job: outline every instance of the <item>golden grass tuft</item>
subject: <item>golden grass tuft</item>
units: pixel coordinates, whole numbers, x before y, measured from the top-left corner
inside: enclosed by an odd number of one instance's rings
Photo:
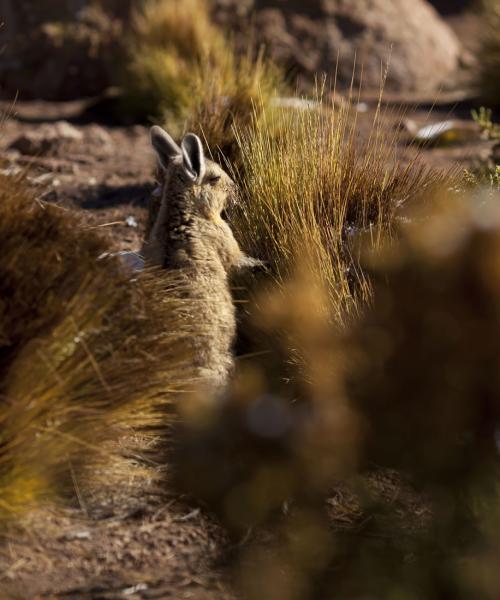
[[[168,416],[168,409],[177,390],[194,384],[193,360],[188,340],[192,337],[196,311],[182,296],[182,284],[166,273],[145,272],[131,278],[117,259],[101,257],[107,243],[94,232],[83,228],[74,214],[57,207],[38,202],[23,181],[1,175],[0,180],[0,247],[3,253],[0,268],[0,320],[2,327],[0,342],[0,433],[2,443],[0,453],[0,516],[7,517],[26,510],[47,498],[72,491],[73,475],[97,457],[102,464],[112,465],[116,457],[107,455],[111,446],[102,444],[106,441],[132,436],[135,429],[150,430],[150,437],[161,434],[173,418]],[[101,485],[87,468],[85,476],[88,485]]]
[[[242,131],[253,132],[260,118],[264,118],[265,113],[269,110],[278,90],[285,89],[279,70],[265,58],[262,51],[253,59],[249,50],[245,56],[237,57],[232,50],[225,53],[225,64],[211,76],[209,71],[205,71],[199,82],[200,98],[204,99],[200,101],[184,127],[202,136],[214,154],[214,158],[220,162],[229,164],[236,168],[241,167],[241,155],[235,132]]]
[[[263,59],[262,53],[253,61],[250,49],[245,56],[237,57],[233,45],[211,21],[208,3],[204,0],[146,0],[134,15],[130,44],[130,57],[124,84],[126,112],[165,122],[168,129],[176,138],[189,129],[202,134],[213,149],[230,160],[236,156],[237,148],[234,138],[233,125],[244,128],[252,125],[251,115],[259,99],[266,106],[281,83],[280,75],[276,68]]]
[[[254,132],[242,131],[237,135],[243,159],[242,200],[233,217],[236,236],[250,253],[266,261],[278,282],[289,276],[297,259],[308,252],[318,273],[328,289],[333,318],[342,322],[370,298],[370,285],[358,265],[354,241],[365,235],[370,237],[372,246],[377,247],[382,235],[394,233],[399,213],[405,205],[431,193],[432,189],[445,182],[447,177],[422,166],[416,158],[406,163],[397,158],[398,133],[386,127],[380,108],[376,111],[367,136],[362,137],[355,108],[350,101],[340,104],[320,99],[316,107],[293,110],[277,107],[258,120]]]
[[[211,22],[207,4],[204,0],[145,0],[133,14],[132,23],[130,58],[125,84],[126,103],[131,112],[158,119],[164,117],[167,112],[171,118],[182,123],[189,115],[197,100],[196,93],[201,69],[203,64],[213,72],[223,63],[226,49],[225,41],[221,33]]]

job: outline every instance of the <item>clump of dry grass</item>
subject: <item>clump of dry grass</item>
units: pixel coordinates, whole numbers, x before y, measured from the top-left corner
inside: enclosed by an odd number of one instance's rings
[[[203,101],[199,103],[186,123],[186,129],[197,132],[204,137],[215,155],[215,159],[221,162],[229,162],[235,169],[241,166],[240,148],[235,135],[236,131],[253,131],[259,119],[264,117],[279,89],[285,89],[278,69],[266,60],[262,51],[253,60],[250,50],[246,55],[238,57],[232,52],[226,52],[225,57],[226,63],[220,71],[211,76],[208,70],[200,80],[199,91]]]
[[[238,138],[243,158],[242,201],[234,216],[234,227],[238,238],[249,251],[267,262],[276,278],[281,280],[290,274],[297,257],[309,252],[314,265],[328,289],[333,316],[341,322],[370,298],[370,285],[358,265],[353,243],[361,235],[370,235],[373,248],[378,246],[381,235],[394,233],[398,213],[404,206],[422,196],[429,195],[432,189],[445,181],[446,177],[424,167],[416,159],[405,164],[396,158],[398,134],[386,129],[380,108],[376,111],[369,135],[363,139],[360,135],[356,111],[349,101],[340,105],[327,101],[316,108],[297,110],[276,107],[257,123],[254,132],[242,131]]]
[[[477,51],[478,75],[478,87],[483,100],[489,106],[496,107],[500,107],[500,85],[498,75],[500,71],[500,4],[495,0],[483,0],[484,8],[484,14],[482,18],[481,31],[481,42]]]
[[[211,148],[232,159],[238,149],[234,141],[233,124],[245,129],[252,124],[251,113],[259,98],[266,106],[281,82],[278,71],[260,55],[253,61],[250,50],[244,57],[237,57],[233,45],[211,21],[207,0],[146,0],[133,18],[133,29],[130,42],[130,58],[124,83],[126,111],[167,122],[168,130],[178,137],[188,129],[204,135]]]
[[[28,340],[41,335],[56,321],[67,303],[76,293],[82,284],[85,275],[95,274],[99,269],[96,259],[107,247],[104,240],[88,230],[82,230],[77,237],[74,233],[75,221],[64,211],[38,202],[22,179],[1,175],[0,180],[0,208],[2,212],[0,246],[4,259],[0,265],[0,349],[3,369],[8,364],[11,354],[14,358]]]
[[[132,27],[129,71],[125,83],[126,102],[130,111],[161,120],[167,113],[177,122],[186,120],[198,100],[196,96],[202,65],[211,70],[211,77],[225,61],[226,44],[221,32],[211,23],[207,5],[204,0],[167,1],[163,0],[145,0],[135,12],[132,18]]]
[[[3,518],[27,509],[41,500],[72,488],[72,475],[96,456],[108,467],[114,460],[104,442],[132,435],[134,428],[153,428],[158,436],[170,419],[165,415],[176,389],[193,385],[192,356],[186,342],[193,332],[195,310],[182,296],[182,285],[167,274],[144,272],[132,280],[116,259],[101,257],[108,244],[94,232],[83,229],[76,216],[57,207],[38,202],[23,181],[1,175],[0,180],[0,247],[3,253],[0,268],[0,371],[0,432],[2,443],[0,454],[0,513]],[[97,484],[91,470],[85,472],[88,486]]]

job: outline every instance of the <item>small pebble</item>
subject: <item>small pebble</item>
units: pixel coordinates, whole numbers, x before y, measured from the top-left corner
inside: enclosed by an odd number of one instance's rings
[[[32,179],[32,183],[36,185],[43,185],[48,183],[52,180],[53,176],[51,173],[47,173],[40,175]]]
[[[127,227],[134,228],[138,228],[138,223],[134,216],[129,216],[125,219],[125,223]]]

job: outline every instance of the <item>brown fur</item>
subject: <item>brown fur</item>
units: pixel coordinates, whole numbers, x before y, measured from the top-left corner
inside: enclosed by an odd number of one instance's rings
[[[154,127],[152,131],[152,142],[158,154],[164,177],[162,199],[156,217],[151,219],[154,223],[144,245],[143,252],[147,263],[169,269],[180,269],[188,284],[188,293],[191,299],[197,300],[197,317],[201,326],[200,335],[193,341],[196,351],[196,365],[204,382],[218,389],[224,386],[233,366],[232,346],[236,329],[235,311],[229,285],[229,275],[232,269],[259,264],[244,255],[235,239],[228,223],[222,218],[223,212],[236,196],[235,184],[219,165],[204,158],[200,139],[190,133],[185,137],[180,148],[161,128]]]

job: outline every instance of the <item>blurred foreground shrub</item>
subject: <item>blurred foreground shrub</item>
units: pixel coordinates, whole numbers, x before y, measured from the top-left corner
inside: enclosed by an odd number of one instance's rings
[[[348,396],[365,418],[367,425],[364,450],[365,461],[397,469],[406,474],[429,500],[433,516],[428,531],[413,541],[413,558],[402,555],[394,566],[386,565],[389,591],[404,590],[404,597],[443,598],[498,597],[500,581],[492,570],[483,580],[475,569],[488,570],[490,546],[498,513],[498,433],[500,422],[500,343],[500,215],[497,198],[488,191],[466,198],[448,197],[430,214],[414,214],[399,243],[370,258],[369,275],[374,287],[374,302],[351,332],[351,359],[347,385]]]
[[[243,535],[249,527],[276,522],[286,501],[293,499],[317,508],[335,479],[352,473],[356,466],[359,437],[359,423],[356,415],[349,408],[342,385],[342,365],[338,337],[325,309],[327,303],[322,285],[305,265],[282,287],[265,287],[258,296],[252,316],[255,326],[272,341],[268,353],[260,357],[240,359],[237,374],[224,402],[208,411],[200,411],[195,398],[179,407],[184,425],[177,431],[174,460],[177,485],[210,505],[221,517],[232,533]]]
[[[282,600],[389,598],[440,600],[444,598],[498,598],[499,590],[497,529],[500,516],[498,489],[498,434],[500,422],[500,215],[497,198],[481,191],[467,199],[442,191],[442,201],[431,210],[414,211],[395,240],[385,235],[377,251],[368,250],[362,262],[373,289],[373,300],[347,328],[340,331],[331,325],[326,291],[311,266],[258,295],[254,316],[260,329],[272,339],[268,355],[243,358],[226,404],[208,415],[186,406],[176,454],[176,483],[214,508],[232,533],[251,536],[236,549],[234,572],[241,596],[252,600],[264,597]]]

